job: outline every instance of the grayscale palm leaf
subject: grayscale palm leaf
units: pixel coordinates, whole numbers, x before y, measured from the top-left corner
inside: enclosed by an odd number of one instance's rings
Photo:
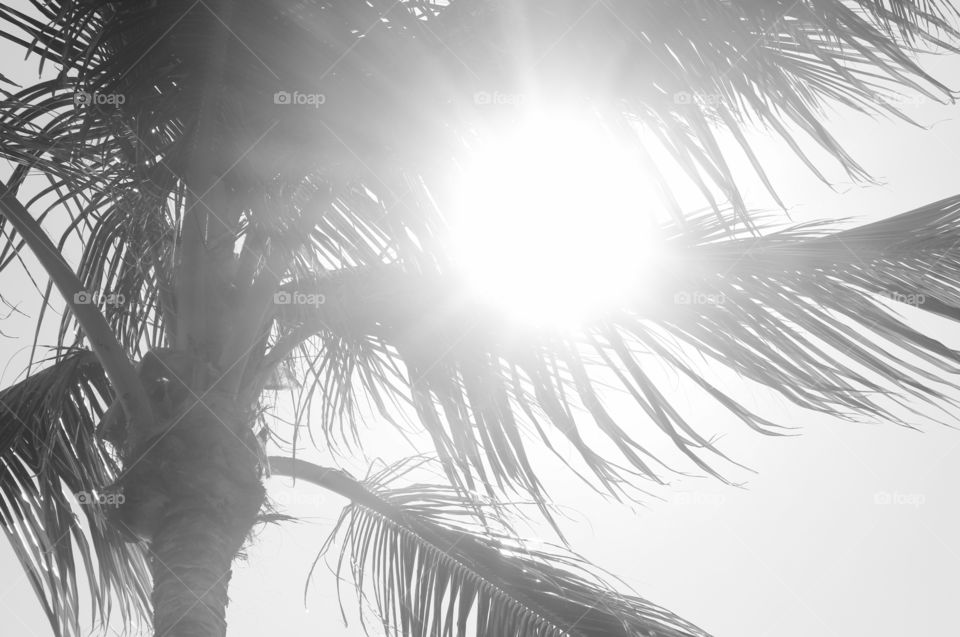
[[[112,483],[117,473],[115,464],[95,431],[107,405],[112,401],[111,391],[101,366],[90,351],[65,351],[51,365],[0,392],[0,521],[53,627],[60,634],[79,634],[78,575],[87,578],[95,617],[107,621],[113,609],[118,611],[126,626],[137,626],[149,605],[150,580],[141,546],[125,542],[115,527],[107,522],[104,488]]]
[[[387,633],[415,637],[435,635],[534,635],[576,637],[706,637],[706,633],[675,615],[636,596],[619,593],[586,560],[560,547],[522,542],[502,518],[502,507],[467,499],[448,487],[425,484],[394,486],[394,482],[416,467],[414,462],[397,463],[360,482],[344,472],[284,458],[271,458],[271,463],[282,472],[313,483],[351,499],[322,550],[325,554],[336,540],[342,544],[336,575],[346,568],[355,582],[357,595],[372,598]]]
[[[388,417],[394,402],[413,406],[453,481],[470,491],[505,484],[542,497],[538,472],[527,454],[525,431],[531,424],[546,445],[571,444],[593,481],[616,494],[637,475],[659,481],[671,473],[645,446],[652,435],[664,435],[698,468],[713,473],[728,456],[699,430],[650,371],[649,359],[660,361],[753,429],[768,434],[789,433],[775,419],[754,413],[713,382],[709,370],[724,366],[746,380],[767,386],[798,406],[850,419],[881,419],[911,426],[918,422],[917,406],[926,402],[946,421],[956,399],[949,391],[960,368],[960,354],[918,330],[900,312],[915,298],[917,309],[956,320],[960,306],[960,199],[951,198],[881,221],[840,231],[831,224],[809,224],[730,238],[723,224],[707,213],[665,239],[665,261],[657,266],[657,282],[622,306],[608,308],[580,330],[565,332],[521,328],[472,300],[456,277],[409,272],[397,265],[339,273],[296,288],[303,293],[324,294],[328,303],[288,314],[284,320],[304,331],[316,330],[318,341],[303,352],[324,362],[317,368],[365,370],[352,376],[313,374],[327,408],[321,426],[329,438],[342,440],[334,407],[355,406],[357,389],[373,392]],[[634,398],[639,412],[657,427],[621,426],[613,420],[602,399],[611,383]],[[621,453],[617,460],[586,443],[604,435]]]

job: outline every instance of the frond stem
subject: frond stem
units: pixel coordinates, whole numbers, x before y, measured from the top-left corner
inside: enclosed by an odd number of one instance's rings
[[[0,212],[21,236],[59,291],[81,327],[112,385],[129,420],[147,425],[153,421],[154,416],[145,390],[132,364],[101,313],[93,303],[77,303],[77,294],[86,293],[79,278],[68,265],[40,225],[19,201],[8,186],[0,181]]]

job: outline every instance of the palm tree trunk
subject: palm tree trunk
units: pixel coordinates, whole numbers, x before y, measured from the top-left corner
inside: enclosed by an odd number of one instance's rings
[[[232,561],[248,536],[264,498],[259,472],[258,448],[247,417],[239,417],[235,409],[216,407],[222,401],[205,398],[170,429],[144,444],[145,452],[130,457],[137,465],[131,469],[125,491],[132,500],[129,515],[137,516],[140,534],[150,536],[153,580],[154,633],[156,637],[223,637],[226,633],[225,616]]]
[[[225,615],[232,560],[239,547],[235,539],[200,501],[185,501],[172,508],[153,543],[152,550],[154,629],[156,637],[222,637],[226,635]]]

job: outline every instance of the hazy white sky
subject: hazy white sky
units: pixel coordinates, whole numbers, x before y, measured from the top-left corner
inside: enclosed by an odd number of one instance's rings
[[[881,424],[851,424],[800,411],[759,390],[749,390],[755,405],[778,414],[781,422],[803,427],[803,436],[787,439],[762,438],[713,409],[694,414],[694,420],[729,432],[721,444],[726,452],[758,472],[729,474],[747,483],[745,490],[726,487],[710,479],[675,480],[672,491],[658,491],[667,501],[652,501],[635,510],[601,500],[559,470],[545,479],[569,509],[568,538],[581,552],[622,577],[642,595],[673,610],[719,637],[898,636],[955,633],[955,605],[960,593],[960,520],[956,505],[956,485],[960,484],[960,431],[930,426],[922,433]],[[959,192],[960,122],[958,107],[905,103],[904,110],[932,128],[925,130],[892,120],[873,121],[845,112],[832,113],[834,128],[850,150],[884,185],[852,186],[834,169],[835,192],[820,183],[778,145],[763,142],[762,157],[796,219],[857,216],[866,220],[888,216]],[[331,575],[321,568],[303,608],[303,587],[310,564],[343,504],[336,498],[304,484],[294,492],[272,484],[271,493],[303,522],[265,530],[247,565],[236,570],[231,589],[230,634],[236,637],[259,637],[264,634],[342,637],[362,635],[352,597],[344,599],[351,626],[342,626]],[[0,544],[0,594],[0,634],[48,636],[51,632],[8,546]],[[0,380],[6,385],[23,367],[22,349],[32,334],[27,320],[12,319],[0,325],[9,338],[0,337],[0,361],[14,360]],[[35,317],[35,297],[20,274],[0,276],[2,294]],[[960,88],[960,58],[927,58],[928,67],[952,87]],[[30,77],[5,43],[0,48],[0,73],[26,80]],[[960,349],[960,329],[943,321],[926,319],[932,334]],[[390,451],[378,436],[368,435],[371,456]],[[748,200],[761,207],[770,205],[759,188],[749,187]],[[623,409],[625,427],[646,427],[631,411]]]

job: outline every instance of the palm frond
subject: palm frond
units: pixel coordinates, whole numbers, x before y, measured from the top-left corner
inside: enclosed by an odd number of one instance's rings
[[[467,71],[461,80],[475,90],[523,93],[530,90],[528,77],[603,101],[624,100],[621,110],[644,126],[679,167],[684,169],[709,202],[717,194],[708,183],[731,202],[739,215],[747,215],[728,162],[731,154],[718,147],[711,125],[731,128],[757,173],[766,180],[762,168],[740,130],[746,120],[760,121],[771,129],[819,176],[821,171],[806,156],[804,136],[838,160],[855,179],[867,175],[822,123],[820,106],[831,101],[862,111],[903,116],[896,108],[900,90],[918,91],[928,99],[951,99],[951,92],[924,72],[910,55],[919,44],[955,50],[957,10],[951,2],[894,2],[820,0],[706,3],[688,0],[637,3],[626,0],[608,0],[590,5],[576,2],[453,2],[429,27]]]
[[[707,213],[666,238],[657,278],[620,307],[610,307],[577,331],[553,331],[521,327],[465,295],[456,276],[406,271],[400,264],[331,275],[310,284],[303,280],[289,292],[324,296],[324,305],[291,307],[280,319],[304,333],[316,329],[318,356],[329,362],[324,373],[305,382],[306,389],[322,393],[323,433],[337,437],[335,426],[357,401],[353,393],[374,393],[376,405],[411,404],[453,481],[467,490],[500,486],[543,496],[524,436],[530,424],[548,448],[561,439],[578,451],[592,478],[615,494],[636,475],[661,480],[667,461],[641,443],[648,431],[615,423],[602,399],[610,382],[632,396],[641,412],[699,469],[716,474],[716,459],[727,458],[674,400],[658,374],[661,363],[757,431],[769,434],[785,433],[783,424],[749,410],[716,380],[715,369],[727,367],[741,378],[766,386],[801,407],[850,419],[867,418],[914,426],[919,418],[948,418],[956,398],[948,391],[960,368],[960,354],[918,330],[897,312],[898,300],[955,320],[960,314],[960,196],[874,223],[837,232],[833,225],[806,224],[784,230],[730,237],[724,224]],[[620,464],[594,446],[599,432],[619,451]],[[935,408],[918,417],[916,410],[924,404]]]
[[[138,545],[126,543],[106,520],[103,489],[115,480],[115,465],[96,437],[96,425],[113,396],[100,364],[90,351],[65,352],[53,364],[0,392],[0,517],[4,529],[57,636],[82,634],[79,623],[78,577],[85,577],[91,591],[94,619],[107,622],[113,609],[118,608],[125,625],[132,626],[148,616],[150,580],[145,558]],[[77,517],[74,507],[79,500],[86,524]]]
[[[520,636],[547,635],[578,637],[622,636],[707,637],[703,631],[666,610],[632,594],[620,594],[605,581],[598,569],[576,554],[544,544],[531,545],[518,540],[501,515],[501,507],[489,507],[475,499],[467,500],[450,488],[421,484],[399,487],[390,485],[414,468],[409,462],[397,463],[360,483],[345,473],[283,458],[271,458],[271,465],[282,467],[282,472],[327,488],[351,499],[321,552],[322,556],[338,538],[342,543],[337,576],[347,564],[360,598],[372,597],[387,633],[415,637],[434,635]]]
[[[417,259],[418,269],[443,259],[443,247],[434,239],[437,220],[424,201],[444,188],[437,165],[464,152],[464,138],[482,122],[500,118],[472,102],[477,90],[534,91],[541,85],[572,83],[624,132],[637,123],[651,134],[642,138],[672,156],[716,207],[727,198],[743,222],[751,226],[727,157],[716,141],[716,127],[731,129],[761,174],[742,129],[752,120],[771,126],[802,156],[795,129],[811,137],[856,175],[864,174],[821,124],[819,107],[827,100],[871,111],[896,111],[888,91],[907,90],[948,100],[950,93],[920,68],[910,55],[914,46],[953,48],[956,12],[951,3],[812,0],[790,3],[602,2],[587,9],[574,2],[452,2],[443,6],[414,2],[349,5],[307,2],[281,7],[270,4],[237,6],[230,14],[224,69],[212,87],[202,70],[214,36],[225,28],[219,6],[141,1],[114,5],[44,0],[27,11],[3,4],[0,17],[28,52],[57,67],[57,73],[0,100],[0,153],[20,165],[11,183],[18,186],[32,170],[50,182],[28,207],[62,233],[53,241],[61,251],[80,244],[80,280],[99,298],[124,298],[124,304],[104,306],[106,317],[131,357],[162,344],[172,331],[176,309],[170,296],[178,235],[191,191],[185,178],[201,103],[215,105],[208,170],[229,195],[229,209],[216,212],[234,242],[258,231],[288,228],[312,206],[315,225],[300,234],[281,276]],[[276,96],[300,90],[324,96],[323,108],[278,104]],[[23,243],[0,223],[8,238],[0,246],[0,268],[13,262]],[[224,294],[209,302],[209,313],[229,316],[245,312]],[[61,326],[61,343],[79,344],[67,317]],[[223,276],[225,283],[243,290],[251,281]],[[270,235],[271,245],[290,241],[290,237]],[[323,203],[306,195],[327,192]]]
[[[717,144],[716,127],[732,129],[758,173],[764,172],[742,133],[750,120],[769,126],[816,171],[797,135],[806,136],[836,158],[856,178],[866,174],[823,125],[820,107],[830,101],[868,112],[896,113],[897,91],[915,92],[930,99],[951,100],[951,92],[926,73],[910,55],[917,46],[956,51],[956,9],[951,1],[900,2],[821,0],[705,3],[695,0],[572,2],[453,1],[443,6],[417,2],[348,4],[243,5],[231,10],[229,48],[222,80],[215,88],[204,82],[204,62],[214,37],[226,28],[215,7],[182,1],[160,4],[143,0],[117,6],[47,0],[36,3],[37,16],[4,5],[0,14],[29,52],[60,67],[60,74],[0,101],[0,131],[4,156],[45,173],[71,196],[110,191],[129,203],[139,192],[138,219],[159,221],[185,170],[201,102],[215,101],[217,126],[210,170],[245,207],[254,193],[276,178],[291,184],[316,171],[326,176],[342,199],[357,186],[377,192],[381,202],[405,195],[396,178],[403,170],[422,175],[435,189],[436,166],[463,151],[463,138],[482,121],[501,119],[473,101],[478,91],[530,93],[540,90],[591,99],[618,126],[637,121],[652,134],[647,137],[687,172],[709,202],[727,198],[749,224],[727,153]],[[322,108],[278,104],[276,96],[300,91],[323,96]],[[362,222],[362,212],[349,206],[343,213]]]

